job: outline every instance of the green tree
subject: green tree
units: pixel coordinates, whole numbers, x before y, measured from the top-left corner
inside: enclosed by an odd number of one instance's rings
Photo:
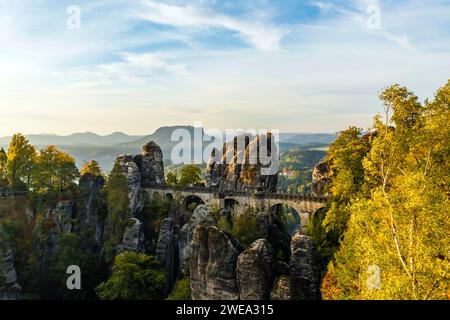
[[[107,186],[108,192],[107,198],[108,208],[107,224],[108,226],[111,245],[116,245],[122,241],[123,233],[126,227],[130,217],[130,207],[129,209],[130,201],[128,195],[128,183],[120,164],[117,160],[109,177]]]
[[[75,159],[69,155],[65,153],[59,153],[57,161],[56,171],[59,184],[59,190],[63,193],[69,185],[73,184],[74,180],[79,177],[79,172],[75,164]]]
[[[342,299],[447,299],[450,267],[450,247],[448,236],[450,231],[449,180],[449,160],[450,116],[450,81],[437,92],[433,102],[426,101],[423,107],[417,104],[418,99],[406,89],[397,85],[387,88],[380,96],[385,108],[383,120],[381,116],[375,117],[374,126],[376,134],[369,152],[363,161],[366,180],[370,189],[362,196],[354,196],[349,207],[350,217],[343,241],[333,263],[329,268],[322,290],[325,298]],[[369,285],[373,275],[368,271],[372,265],[380,269],[380,287],[374,288]]]
[[[7,165],[6,167],[9,184],[14,193],[17,189],[29,189],[36,156],[36,152],[35,149],[23,135],[19,134],[15,134],[12,138],[8,149],[7,158]]]
[[[178,180],[176,174],[171,171],[167,173],[166,178],[166,183],[171,186],[175,186],[178,185]]]
[[[96,298],[95,287],[100,283],[99,274],[97,266],[98,262],[98,256],[89,248],[90,244],[84,239],[73,233],[66,233],[61,236],[58,247],[58,250],[52,260],[51,269],[49,273],[50,281],[54,282],[57,297],[63,299],[92,299]],[[82,290],[67,290],[66,285],[66,281],[68,276],[66,272],[69,265],[78,265],[82,271],[81,277]]]
[[[55,146],[51,145],[39,151],[34,170],[33,178],[35,190],[37,192],[50,192],[56,190],[63,192],[67,186],[71,184],[79,175],[78,170],[76,167],[74,158],[59,150]]]
[[[96,176],[103,176],[100,166],[97,161],[93,160],[92,160],[88,162],[84,162],[82,168],[80,172],[81,177],[82,176],[86,174],[90,174]]]
[[[252,211],[247,211],[243,214],[235,215],[232,220],[231,224],[227,219],[223,217],[219,219],[219,227],[223,230],[230,233],[233,237],[239,240],[240,244],[245,248],[249,247],[252,243],[258,239],[263,238],[264,236],[260,229],[256,215]]]
[[[198,166],[194,165],[185,165],[180,171],[180,177],[179,184],[182,186],[193,186],[201,182],[201,170]]]
[[[2,147],[0,150],[0,187],[3,186],[7,185],[7,155],[4,149]]]
[[[100,299],[105,300],[157,300],[163,298],[163,293],[166,280],[166,275],[156,258],[149,255],[126,252],[116,256],[113,268],[113,273],[109,280],[101,284],[97,288],[97,294]]]
[[[167,299],[168,300],[189,300],[193,299],[191,298],[190,279],[188,278],[182,278],[177,281],[174,289]]]
[[[371,133],[363,136],[360,129],[355,127],[351,127],[340,133],[339,137],[330,146],[328,153],[327,159],[334,174],[329,189],[331,196],[326,216],[323,223],[326,228],[327,232],[336,233],[341,237],[345,231],[349,217],[349,206],[352,198],[361,191],[365,180],[363,164],[363,160],[370,149]]]

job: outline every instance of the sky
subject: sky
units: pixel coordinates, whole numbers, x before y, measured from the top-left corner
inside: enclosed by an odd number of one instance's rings
[[[147,134],[162,126],[202,122],[204,127],[222,129],[277,129],[287,132],[337,132],[351,125],[368,128],[374,115],[383,109],[377,94],[385,87],[397,83],[407,87],[423,99],[433,97],[435,91],[450,79],[450,0],[348,0],[344,1],[284,0],[200,0],[194,1],[72,0],[68,1],[34,0],[0,0],[0,137],[17,132],[66,134],[87,131],[103,134],[120,131],[132,134]]]

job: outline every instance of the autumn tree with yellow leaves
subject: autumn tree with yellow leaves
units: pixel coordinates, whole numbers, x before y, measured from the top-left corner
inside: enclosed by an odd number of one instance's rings
[[[348,219],[339,250],[330,264],[322,286],[323,298],[329,299],[447,299],[449,294],[450,248],[449,176],[450,128],[450,81],[436,92],[433,100],[420,103],[418,98],[406,88],[396,85],[389,87],[379,95],[384,107],[384,114],[374,117],[373,136],[368,153],[362,160],[364,179],[359,192],[355,193],[348,202]]]

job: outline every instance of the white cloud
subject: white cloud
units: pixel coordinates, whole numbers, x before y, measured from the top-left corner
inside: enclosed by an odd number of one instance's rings
[[[248,22],[238,18],[216,13],[210,9],[190,5],[184,6],[175,6],[153,1],[145,2],[148,11],[139,13],[138,16],[146,20],[156,23],[179,27],[205,28],[212,27],[223,28],[237,32],[240,37],[258,49],[263,50],[276,50],[280,48],[280,42],[287,31],[277,27],[260,22]]]

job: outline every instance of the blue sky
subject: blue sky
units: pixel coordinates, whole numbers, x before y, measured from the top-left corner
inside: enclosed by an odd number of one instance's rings
[[[374,114],[382,110],[376,94],[383,88],[396,82],[406,86],[422,98],[429,97],[450,78],[450,1],[434,0],[387,1],[365,0],[333,1],[268,0],[128,1],[122,0],[102,1],[0,0],[0,135],[8,135],[14,132],[32,133],[49,132],[64,134],[81,131],[93,131],[103,134],[120,131],[136,134],[146,134],[163,125],[188,124],[201,120],[207,128],[272,128],[284,131],[315,132],[336,132],[353,124],[367,129]],[[67,28],[68,9],[71,5],[80,8],[80,29]],[[372,27],[374,8],[380,11],[378,27]]]

